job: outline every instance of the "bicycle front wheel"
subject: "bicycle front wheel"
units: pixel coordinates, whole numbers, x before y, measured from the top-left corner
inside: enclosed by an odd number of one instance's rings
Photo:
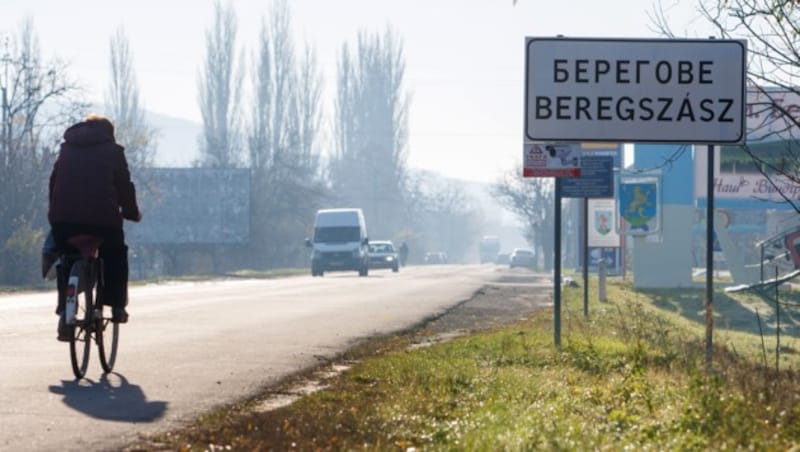
[[[92,323],[91,300],[91,289],[80,291],[81,284],[85,284],[86,273],[84,271],[84,265],[82,261],[73,263],[70,273],[68,292],[68,297],[75,297],[75,318],[73,326],[68,326],[71,330],[70,339],[70,354],[73,373],[77,379],[83,378],[87,370],[90,352]]]
[[[103,369],[106,373],[112,372],[116,360],[119,341],[119,323],[112,322],[110,317],[103,315],[104,306],[99,306],[96,310],[96,322],[97,328],[96,337],[100,361]]]

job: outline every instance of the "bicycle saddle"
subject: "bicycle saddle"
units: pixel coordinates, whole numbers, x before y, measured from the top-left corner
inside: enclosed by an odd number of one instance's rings
[[[100,237],[89,235],[77,235],[68,238],[67,242],[72,246],[78,249],[81,255],[85,258],[97,258],[99,254],[99,248],[104,240]]]

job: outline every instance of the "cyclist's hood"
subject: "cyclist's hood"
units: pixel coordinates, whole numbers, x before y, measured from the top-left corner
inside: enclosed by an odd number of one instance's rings
[[[114,142],[113,130],[101,122],[97,121],[87,121],[78,123],[68,128],[65,132],[63,137],[66,143],[78,146],[87,146],[107,142]]]

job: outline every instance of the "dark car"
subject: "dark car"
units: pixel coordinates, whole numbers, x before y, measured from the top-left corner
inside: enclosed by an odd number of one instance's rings
[[[534,269],[536,267],[535,256],[534,252],[532,250],[523,248],[515,248],[511,254],[509,264],[510,268],[521,267]]]
[[[392,242],[390,241],[370,241],[368,245],[369,265],[369,269],[392,269],[393,272],[399,272],[399,257]]]

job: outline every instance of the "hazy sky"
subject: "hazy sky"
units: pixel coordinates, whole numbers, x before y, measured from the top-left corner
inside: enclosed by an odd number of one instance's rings
[[[406,87],[411,95],[408,162],[410,166],[435,170],[448,176],[491,182],[521,161],[525,36],[616,37],[655,37],[648,15],[655,0],[518,0],[515,7],[510,0],[289,0],[297,45],[307,42],[316,48],[325,79],[324,110],[332,113],[337,54],[345,41],[352,43],[360,30],[383,31],[389,23],[403,39],[406,62]],[[32,17],[44,56],[57,56],[70,62],[71,73],[85,84],[90,100],[101,100],[108,85],[110,36],[122,24],[128,37],[144,105],[148,110],[198,121],[200,116],[197,100],[197,76],[204,57],[205,32],[211,24],[214,0],[78,0],[1,0],[0,5],[0,34],[15,33],[23,18]],[[252,54],[260,24],[271,6],[270,0],[233,0],[239,23],[238,44]],[[672,5],[670,16],[679,31],[693,25],[695,0],[662,0],[665,5]]]

